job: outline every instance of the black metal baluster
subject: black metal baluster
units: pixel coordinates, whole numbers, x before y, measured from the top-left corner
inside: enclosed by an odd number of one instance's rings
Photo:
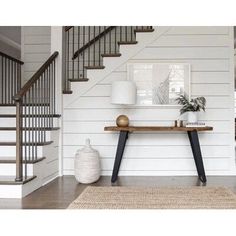
[[[12,95],[11,97],[12,93],[13,83],[12,78],[13,80],[12,72],[12,68],[11,64],[12,66],[12,62],[13,61],[9,60],[9,104],[12,104]]]
[[[70,45],[69,47],[70,43],[70,39],[69,30],[67,33],[67,72],[68,72],[66,80],[67,81],[66,84],[66,90],[69,90],[69,84],[68,86],[69,81],[68,80],[70,77],[70,66],[69,62],[70,60],[70,51],[69,53],[70,49]]]
[[[126,43],[128,40],[128,30],[127,32],[128,28],[126,25],[125,30],[125,39]]]
[[[47,104],[46,108],[47,114],[47,128],[51,127],[50,126],[49,121],[49,98],[50,96],[49,91],[50,93],[49,84],[49,68],[47,68],[46,71],[46,76],[47,74],[46,79],[46,85],[47,97],[46,95],[47,100]]]
[[[109,32],[109,52],[111,55],[111,44],[112,46],[111,37],[111,29]]]
[[[44,118],[43,127],[43,135],[42,133],[43,138],[43,142],[45,142],[45,136],[44,134],[46,126],[46,72],[44,72],[43,75],[43,92],[44,94],[43,99],[44,97],[43,104],[43,120]]]
[[[18,82],[19,86],[19,91],[21,88],[21,82],[22,84],[21,79],[21,65],[19,63],[19,81],[18,79],[19,83]]]
[[[37,119],[38,121],[37,110],[39,105],[37,101],[37,83],[35,83],[33,88],[34,90],[34,101],[33,99],[34,105],[34,109],[33,107],[34,115],[34,131],[33,129],[34,137],[34,142],[35,160],[37,160],[37,136],[38,128]]]
[[[106,54],[106,33],[104,36],[104,54]],[[106,26],[105,25],[104,30],[106,30]]]
[[[6,105],[7,101],[7,88],[6,90],[7,85],[6,80],[7,82],[7,60],[5,57],[5,61],[4,72],[5,72],[4,75],[4,89],[5,87],[4,92],[4,102]]]
[[[11,100],[11,104],[14,104],[14,100],[13,97],[14,97],[16,93],[15,88],[16,83],[15,70],[15,63],[16,62],[12,61],[12,89]]]
[[[80,55],[79,51],[80,47],[80,26],[78,26],[78,34],[77,32],[78,36],[78,54],[77,58],[78,62],[78,80],[80,77]]]
[[[72,29],[72,56],[73,56],[75,52],[74,49],[74,44],[75,46],[74,41],[74,35],[75,37],[74,32],[74,26]],[[74,79],[74,60],[72,60],[72,79]]]
[[[50,113],[50,100],[51,94],[50,79],[50,64],[48,67],[48,80],[47,84],[48,94],[48,127],[50,128],[51,123],[50,125],[51,120],[50,122],[51,117],[49,116],[51,116]]]
[[[9,104],[10,98],[9,100],[10,96],[9,97],[10,89],[10,60],[7,60],[7,89],[6,87],[7,91],[7,104]]]
[[[27,127],[28,131],[29,129],[27,142],[28,144],[28,159],[30,162],[31,158],[31,145],[30,147],[31,139],[31,116],[30,112],[29,108],[30,110],[31,94],[31,90],[29,90],[28,93],[28,100],[26,105],[24,106],[27,106],[27,114],[26,114],[28,118]]]
[[[51,86],[50,81],[51,75],[50,77],[51,73],[50,66],[49,64],[48,71],[48,104],[49,102],[48,111],[48,127],[51,127],[51,120],[50,105],[51,91]]]
[[[39,98],[40,100],[40,140],[41,144],[43,142],[43,138],[41,137],[43,137],[42,133],[43,125],[43,75],[41,75],[39,80],[40,94]]]
[[[122,26],[120,26],[120,42],[122,42]]]
[[[133,27],[131,25],[131,41],[133,41]]]
[[[115,55],[117,52],[117,27],[115,27],[114,33],[115,35],[114,34],[115,39],[114,37],[115,44],[114,42],[115,50]]]
[[[98,52],[98,58],[99,56],[98,61],[100,67],[101,65],[101,35],[100,37],[101,32],[101,28],[99,25],[99,37],[98,41],[99,39],[98,47],[99,45]]]
[[[2,79],[1,80],[2,92],[1,96],[2,100],[1,98],[1,103],[4,104],[4,81],[3,83],[4,79],[4,57],[1,57],[1,66],[2,70],[1,73]]]
[[[48,100],[48,82],[47,84],[48,78],[48,71],[46,68],[45,73],[45,126],[47,129],[48,125],[48,118],[47,120],[48,116],[48,106],[47,108]]]
[[[26,125],[27,120],[26,113],[27,115],[26,107],[27,93],[23,98],[23,123],[22,121],[23,125],[23,129],[21,130],[24,130],[24,142],[23,142],[24,144],[22,148],[24,149],[24,154],[25,158],[24,156],[25,170],[25,178],[27,178],[27,144],[26,146],[27,138],[27,123]]]
[[[91,47],[90,40],[90,26],[88,26],[88,40],[89,44],[88,49],[88,66],[90,66],[90,45]]]
[[[37,89],[36,91],[37,103],[38,104],[37,109],[37,129],[38,127],[37,136],[37,142],[40,142],[40,105],[41,107],[40,102],[40,94],[39,96],[40,92],[40,82],[41,78],[40,76],[39,80],[36,81],[36,85]]]
[[[55,73],[56,68],[55,65],[55,59],[53,62],[53,69],[54,67],[53,72],[53,82],[54,80],[53,87],[53,92],[54,90],[53,95],[53,104],[54,110],[53,108],[53,113],[56,114],[56,83],[55,76],[56,78]]]
[[[94,25],[94,33],[93,37],[94,35],[93,49],[93,57],[94,63],[93,64],[95,67],[95,62],[96,60],[95,55],[96,53],[95,48],[96,50],[95,45],[95,36],[96,28]]]
[[[34,99],[35,99],[34,94],[35,90],[34,92],[35,85],[34,87],[35,84],[33,84],[33,86],[31,88],[32,93],[31,104],[32,121],[31,135],[32,135],[32,160],[33,162],[35,159],[35,147],[34,132],[35,128],[37,127],[34,122],[35,116],[34,110],[35,106]]]
[[[82,77],[85,78],[85,53],[83,50],[82,54],[83,58],[83,70]],[[83,36],[82,34],[83,38],[83,47],[85,44],[85,26],[83,26]]]
[[[53,63],[51,63],[49,67],[50,69],[50,91],[51,89],[50,96],[50,113],[51,119],[50,128],[54,127],[53,126]]]
[[[10,103],[9,102],[9,89],[8,91],[9,87],[9,61],[7,58],[6,69],[6,76],[7,74],[6,79],[6,104]]]

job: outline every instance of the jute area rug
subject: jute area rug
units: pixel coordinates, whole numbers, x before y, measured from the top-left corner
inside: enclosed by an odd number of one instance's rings
[[[236,195],[229,189],[221,187],[188,187],[184,188],[174,187],[163,188],[151,187],[96,187],[88,186],[75,201],[70,204],[69,209],[236,209]]]

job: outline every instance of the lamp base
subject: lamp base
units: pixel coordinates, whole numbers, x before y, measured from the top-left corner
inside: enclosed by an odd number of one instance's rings
[[[129,125],[129,118],[125,115],[121,115],[117,117],[116,121],[116,125],[119,127],[128,127]]]

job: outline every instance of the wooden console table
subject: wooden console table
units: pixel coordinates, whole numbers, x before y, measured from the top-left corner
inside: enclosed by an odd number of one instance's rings
[[[116,131],[120,132],[119,137],[119,139],[115,158],[111,182],[115,182],[117,179],[118,174],[126,142],[128,138],[128,134],[131,132],[139,131],[155,131],[153,132],[162,131],[170,131],[183,132],[187,132],[192,150],[193,155],[197,170],[199,179],[203,182],[207,182],[206,178],[205,173],[199,141],[198,134],[199,131],[212,131],[214,127],[179,127],[157,126],[135,126],[123,127],[111,126],[109,127],[105,127],[104,130],[107,131]]]

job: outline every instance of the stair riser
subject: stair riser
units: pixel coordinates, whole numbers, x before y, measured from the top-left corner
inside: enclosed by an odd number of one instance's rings
[[[12,157],[16,156],[16,147],[14,146],[0,146],[0,160],[2,156],[3,157]],[[37,156],[39,157],[43,157],[43,148],[42,146],[38,146],[37,149]],[[23,148],[23,154],[24,152],[24,146]],[[27,149],[27,154],[28,152],[28,147]],[[32,154],[32,151],[31,152]]]
[[[105,66],[106,64],[106,67],[114,67],[117,63],[118,60],[119,62],[119,57],[112,57],[112,61],[110,57],[105,57],[104,59],[103,57],[103,62]]]
[[[16,114],[16,107],[15,106],[13,107],[1,107],[0,112],[0,114]]]
[[[0,117],[0,126],[3,127],[16,127],[16,119],[15,117],[7,118]],[[34,127],[38,125],[42,126],[40,125],[44,124],[41,122],[44,122],[43,119],[39,118],[35,118],[34,121]],[[54,127],[58,127],[59,125],[59,123],[58,118],[51,118],[53,119],[53,123]],[[32,127],[32,119],[31,117],[30,122],[28,118],[27,117],[26,125],[30,124]],[[23,123],[23,127],[25,127],[24,122]]]
[[[1,163],[0,166],[0,175],[3,176],[14,176],[16,173],[16,165],[15,163],[11,164],[5,164]],[[28,176],[32,176],[34,171],[33,165],[35,164],[28,164],[27,167],[27,174]],[[24,174],[25,166],[25,165],[23,165],[23,172]]]
[[[0,131],[0,142],[16,142],[16,131]],[[40,141],[38,136],[36,137],[35,138],[35,133],[34,133],[31,131],[24,131],[23,134],[23,142],[25,142],[25,133],[26,135],[26,142],[31,141],[32,141],[32,137],[33,138],[35,139],[33,140]],[[46,138],[45,136],[46,140],[44,141],[51,141],[51,133],[50,131],[46,131]],[[33,136],[34,134],[34,138]]]

